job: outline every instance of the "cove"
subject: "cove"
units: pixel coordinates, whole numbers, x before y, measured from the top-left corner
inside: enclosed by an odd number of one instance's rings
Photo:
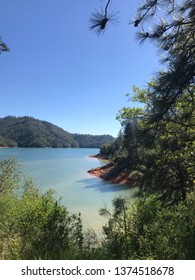
[[[76,213],[80,212],[83,220],[83,224],[85,228],[92,228],[97,231],[105,224],[106,220],[98,215],[99,209],[106,206],[111,207],[112,199],[117,196],[127,196],[132,203],[138,193],[136,188],[131,189],[120,185],[110,183],[91,175],[87,172],[89,169],[104,165],[99,159],[88,157],[98,153],[100,149],[85,148],[57,149],[49,148],[2,148],[0,151],[0,159],[6,159],[11,157],[15,157],[23,164],[24,173],[28,176],[30,176],[39,188],[41,192],[44,192],[50,188],[55,191],[56,198],[61,198],[61,203],[64,204],[71,213]]]

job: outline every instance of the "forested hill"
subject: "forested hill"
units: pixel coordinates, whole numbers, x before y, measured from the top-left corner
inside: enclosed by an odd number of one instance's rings
[[[84,148],[98,148],[102,146],[104,144],[113,143],[115,139],[110,135],[99,135],[81,134],[73,134],[74,139],[79,143],[79,147]]]
[[[39,120],[31,117],[19,117],[9,116],[4,118],[0,118],[0,146],[19,147],[50,147],[57,148],[80,147],[90,147],[99,148],[103,144],[114,141],[114,137],[107,135],[101,135],[97,136],[93,135],[72,134],[66,131],[59,127],[48,122]]]

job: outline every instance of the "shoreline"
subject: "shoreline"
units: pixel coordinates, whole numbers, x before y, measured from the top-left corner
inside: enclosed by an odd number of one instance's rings
[[[93,176],[100,178],[106,181],[110,182],[114,184],[125,185],[129,187],[136,187],[136,183],[135,180],[134,180],[129,177],[130,172],[131,171],[126,168],[122,169],[124,168],[119,167],[116,163],[108,161],[110,160],[104,156],[102,156],[100,154],[94,155],[90,156],[90,157],[99,159],[100,160],[108,162],[105,165],[95,168],[88,170],[88,173]]]

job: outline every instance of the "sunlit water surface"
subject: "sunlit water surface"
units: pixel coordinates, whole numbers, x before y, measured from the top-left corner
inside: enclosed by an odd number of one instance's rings
[[[88,156],[99,153],[99,149],[84,149],[80,148],[64,149],[40,148],[2,148],[0,151],[0,159],[15,157],[23,164],[24,170],[26,175],[31,176],[42,192],[46,191],[47,189],[51,188],[55,190],[57,198],[61,197],[61,203],[67,206],[68,210],[73,213],[78,213],[79,211],[82,215],[83,223],[85,228],[92,228],[99,232],[102,225],[105,224],[106,220],[98,215],[98,210],[106,205],[110,207],[113,198],[117,196],[126,196],[133,201],[138,191],[134,188],[130,189],[124,186],[108,183],[103,180],[90,175],[87,171],[92,168],[97,167],[104,164],[99,160]]]

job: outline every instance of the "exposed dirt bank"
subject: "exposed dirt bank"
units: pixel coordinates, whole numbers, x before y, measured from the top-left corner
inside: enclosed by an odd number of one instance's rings
[[[90,169],[88,172],[89,173],[94,176],[98,177],[110,182],[122,185],[127,185],[133,187],[135,186],[135,181],[133,180],[129,177],[130,171],[125,166],[121,166],[116,164],[112,162],[100,167]],[[105,160],[107,158],[103,157],[102,159],[101,155],[93,155],[95,156],[91,156],[91,157]]]

